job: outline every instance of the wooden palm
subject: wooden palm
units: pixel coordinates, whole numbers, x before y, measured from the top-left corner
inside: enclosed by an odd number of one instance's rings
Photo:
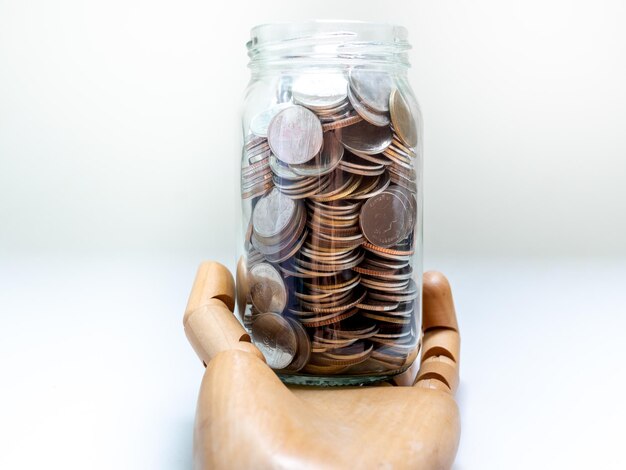
[[[457,387],[460,341],[450,286],[442,273],[425,272],[423,291],[423,333],[421,363],[416,362],[409,370],[391,380],[374,386],[322,388],[287,386],[279,380],[234,315],[235,286],[232,276],[224,266],[214,262],[200,264],[184,317],[185,332],[200,359],[207,365],[199,393],[194,433],[194,466],[199,469],[266,468],[304,469],[309,468],[389,468],[444,469],[452,466],[460,435],[459,411],[453,395]]]

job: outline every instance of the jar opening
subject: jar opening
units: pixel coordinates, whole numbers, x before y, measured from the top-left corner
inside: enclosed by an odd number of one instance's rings
[[[407,52],[410,48],[407,38],[408,34],[406,28],[396,25],[355,21],[318,20],[306,22],[266,24],[255,26],[251,31],[251,38],[247,45],[250,60],[249,65],[251,69],[295,66],[300,67],[310,65],[316,66],[359,65],[407,68],[409,65]]]

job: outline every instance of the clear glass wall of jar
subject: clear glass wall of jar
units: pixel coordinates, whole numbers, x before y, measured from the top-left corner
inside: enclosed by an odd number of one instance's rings
[[[283,381],[290,383],[324,385],[360,384],[381,380],[404,371],[418,356],[421,334],[422,221],[422,126],[420,110],[407,79],[407,31],[402,27],[371,23],[322,21],[305,23],[264,25],[253,28],[248,46],[251,76],[244,99],[241,175],[242,229],[237,276],[238,311],[246,329]]]

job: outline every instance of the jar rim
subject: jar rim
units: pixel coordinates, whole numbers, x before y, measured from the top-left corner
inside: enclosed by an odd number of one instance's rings
[[[344,33],[361,36],[361,40],[367,41],[369,35],[373,41],[383,35],[388,36],[390,40],[407,40],[408,33],[406,28],[402,25],[391,23],[356,20],[324,19],[316,19],[304,21],[269,22],[253,26],[250,31],[250,40],[247,44],[250,49],[255,39],[259,42],[266,40],[295,40],[316,33],[332,32],[337,33]]]
[[[308,20],[310,21],[266,23],[255,26],[250,30],[250,39],[246,45],[252,69],[256,65],[280,62],[284,64],[286,58],[326,60],[332,59],[385,62],[408,67],[408,58],[405,53],[410,47],[407,30],[404,26],[388,23],[351,20]]]

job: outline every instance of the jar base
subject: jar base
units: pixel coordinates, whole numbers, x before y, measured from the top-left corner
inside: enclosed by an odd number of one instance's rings
[[[298,385],[305,386],[328,387],[353,386],[369,385],[385,381],[402,372],[394,371],[393,373],[380,375],[346,376],[339,376],[341,375],[332,376],[277,374],[281,381],[288,385]]]

